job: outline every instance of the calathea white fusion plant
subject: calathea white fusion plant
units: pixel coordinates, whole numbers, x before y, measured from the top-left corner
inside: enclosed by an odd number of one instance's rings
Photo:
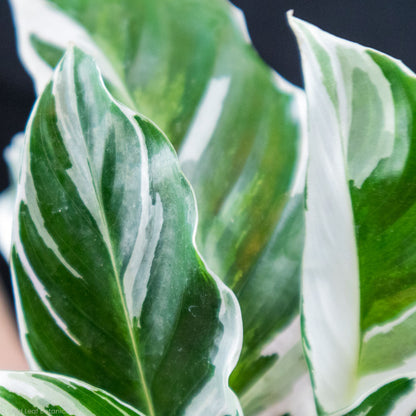
[[[2,206],[16,204],[12,241],[4,234],[4,248],[9,249],[22,342],[33,373],[0,372],[0,415],[36,414],[177,416],[294,415],[416,415],[415,369],[416,239],[413,229],[416,224],[414,171],[416,76],[399,62],[380,53],[334,37],[289,15],[289,20],[301,47],[306,92],[296,89],[267,68],[252,49],[240,12],[224,0],[12,0],[21,57],[34,80],[39,96],[26,130],[17,189],[2,196]]]

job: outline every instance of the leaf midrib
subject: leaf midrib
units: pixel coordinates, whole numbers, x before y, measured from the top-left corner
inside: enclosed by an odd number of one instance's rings
[[[117,269],[114,251],[111,238],[108,230],[109,230],[107,219],[104,209],[101,193],[97,189],[95,176],[91,167],[91,163],[90,154],[86,145],[85,137],[83,141],[87,159],[87,163],[90,173],[95,196],[97,199],[99,209],[99,213],[103,226],[103,230],[106,234],[104,237],[110,257],[111,265],[115,278],[118,292],[121,302],[125,319],[126,321],[130,339],[134,354],[140,380],[145,396],[147,408],[149,412],[149,416],[156,416],[156,415],[152,399],[145,377],[141,361],[139,355],[138,348],[131,323],[129,314],[120,281],[120,275]]]

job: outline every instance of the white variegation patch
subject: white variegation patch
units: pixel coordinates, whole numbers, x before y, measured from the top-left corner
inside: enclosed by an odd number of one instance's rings
[[[67,324],[64,321],[59,315],[53,306],[50,301],[50,296],[44,286],[41,282],[32,268],[21,243],[19,239],[15,242],[14,247],[24,269],[32,284],[34,289],[55,322],[57,326],[61,329],[63,333],[77,345],[81,345],[81,343],[72,333],[68,328]]]
[[[299,342],[301,330],[300,325],[300,319],[298,315],[289,325],[276,336],[274,340],[263,349],[261,354],[264,356],[275,354],[282,356],[286,354],[289,351]]]
[[[376,336],[383,334],[387,334],[391,332],[395,328],[399,326],[405,322],[410,318],[416,314],[416,305],[401,314],[398,318],[388,322],[382,325],[377,325],[366,331],[363,338],[363,342],[366,343]]]
[[[25,178],[24,186],[20,186],[18,194],[17,203],[24,202],[27,206],[31,217],[38,232],[46,246],[53,252],[62,264],[75,278],[82,278],[78,272],[68,263],[62,255],[56,243],[47,230],[44,224],[44,220],[38,206],[36,192],[32,176],[27,174],[28,172],[30,161],[30,155],[27,150],[24,157],[27,162],[23,164],[22,173],[22,178]],[[31,128],[32,120],[29,120],[28,127]]]
[[[47,411],[47,406],[61,406],[67,413],[76,412],[84,416],[96,416],[79,402],[74,396],[70,395],[52,383],[48,383],[31,376],[27,377],[27,373],[6,373],[2,378],[0,375],[0,384],[12,391],[17,387],[19,391],[19,395],[29,402],[33,403],[43,411]]]
[[[141,207],[139,228],[131,256],[124,273],[122,277],[123,281],[123,288],[128,310],[132,317],[140,318],[142,309],[147,293],[147,286],[149,282],[151,269],[154,260],[156,248],[160,238],[164,220],[163,217],[163,206],[161,200],[160,195],[156,193],[156,199],[153,205],[150,193],[150,183],[149,158],[143,133],[134,119],[135,113],[127,107],[117,104],[131,123],[136,132],[140,143],[141,153],[141,168],[140,185]],[[140,319],[138,321],[140,326]]]
[[[299,40],[302,55],[308,106],[310,157],[308,171],[306,225],[306,237],[303,266],[303,311],[305,326],[306,349],[309,361],[313,363],[313,379],[316,397],[325,410],[330,413],[347,406],[354,395],[359,353],[360,334],[359,311],[359,276],[352,208],[345,169],[345,158],[336,109],[333,105],[326,89],[321,86],[322,78],[320,67],[312,50],[303,33],[303,23],[292,17],[290,22]],[[342,348],[342,344],[347,344],[349,348]]]
[[[127,306],[131,315],[132,316],[140,318],[142,309],[147,293],[147,286],[149,282],[151,269],[155,255],[156,248],[159,241],[163,223],[163,206],[157,193],[155,205],[148,203],[142,206],[141,218],[138,233],[131,257],[123,277],[123,285],[126,298]],[[142,182],[142,193],[144,188]],[[145,200],[149,199],[148,194]]]
[[[413,415],[416,410],[416,399],[415,401],[416,393],[416,389],[413,383],[413,389],[408,393],[397,401],[390,412],[391,415]],[[415,381],[412,382],[415,383]]]
[[[188,162],[198,162],[209,143],[211,139],[223,110],[223,106],[229,89],[231,80],[229,76],[216,79],[212,79],[209,84],[197,110],[196,115],[182,144],[178,154],[180,162],[184,165]]]
[[[80,121],[80,116],[78,109],[74,75],[74,54],[70,53],[67,56],[68,64],[64,66],[59,64],[58,70],[54,72],[53,93],[55,99],[55,103],[58,126],[60,132],[66,149],[68,149],[68,156],[71,162],[71,168],[67,170],[68,175],[77,186],[77,191],[83,203],[95,220],[108,247],[111,247],[110,237],[109,237],[104,214],[100,205],[100,199],[97,193],[96,185],[100,179],[93,174],[97,171],[99,172],[103,169],[92,170],[90,166],[92,156],[86,147],[84,133]],[[102,148],[96,150],[98,157],[94,157],[94,163],[102,164],[104,152]],[[103,140],[101,145],[104,146]]]
[[[5,400],[0,397],[0,407],[1,411],[5,414],[9,416],[22,416],[21,410],[16,407],[13,406]]]

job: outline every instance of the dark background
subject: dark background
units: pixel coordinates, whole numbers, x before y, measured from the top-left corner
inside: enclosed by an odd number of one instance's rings
[[[233,3],[240,7],[245,13],[251,37],[256,48],[265,61],[287,79],[298,85],[302,85],[299,58],[296,43],[286,21],[285,14],[287,10],[294,9],[296,16],[309,21],[336,35],[380,50],[402,60],[411,68],[416,70],[416,2],[412,0],[234,0]],[[7,0],[0,0],[0,113],[1,123],[0,136],[1,154],[14,134],[23,130],[35,97],[31,81],[20,64],[16,54],[14,31],[9,6]],[[8,185],[7,169],[1,157],[0,166],[0,191]],[[10,289],[7,265],[0,255],[0,273]]]

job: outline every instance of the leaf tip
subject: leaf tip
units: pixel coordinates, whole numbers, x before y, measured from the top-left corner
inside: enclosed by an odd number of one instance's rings
[[[296,36],[297,34],[297,30],[302,23],[306,23],[304,21],[294,16],[294,9],[291,9],[286,12],[286,15],[289,25],[295,34]]]

